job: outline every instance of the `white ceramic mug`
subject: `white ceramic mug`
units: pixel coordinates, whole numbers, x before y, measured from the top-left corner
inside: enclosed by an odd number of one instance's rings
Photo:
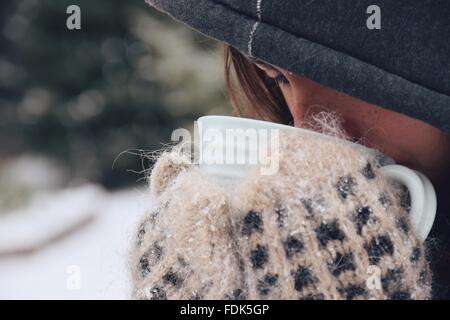
[[[257,161],[248,161],[258,152],[258,132],[283,130],[326,139],[332,139],[337,143],[349,144],[366,152],[370,152],[374,150],[355,143],[308,130],[265,121],[227,116],[204,116],[197,120],[199,138],[199,165],[200,169],[226,183],[236,183],[245,177],[252,167],[260,164],[257,157],[253,157]],[[431,229],[436,215],[437,203],[435,191],[429,179],[421,173],[397,164],[390,158],[386,156],[380,162],[382,166],[380,170],[383,175],[404,185],[409,191],[411,199],[410,215],[412,227],[415,233],[422,241],[426,239]],[[227,161],[225,153],[231,152],[235,161]],[[231,132],[235,135],[231,141],[224,138]],[[239,153],[244,161],[238,161]],[[245,143],[229,143],[234,142],[245,141]],[[224,161],[218,161],[221,156]]]

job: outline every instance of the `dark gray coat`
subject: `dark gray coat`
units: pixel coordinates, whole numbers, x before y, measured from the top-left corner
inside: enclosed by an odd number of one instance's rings
[[[246,54],[297,73],[320,83],[369,102],[427,122],[450,133],[450,1],[446,0],[337,0],[147,0],[150,4],[208,36],[227,43]],[[379,5],[381,12],[381,29],[368,29],[366,20],[372,15],[366,11],[369,5]]]

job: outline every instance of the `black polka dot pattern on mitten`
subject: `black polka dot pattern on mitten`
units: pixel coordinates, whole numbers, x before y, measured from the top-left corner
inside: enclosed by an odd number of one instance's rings
[[[409,221],[410,197],[404,188],[384,178],[380,173],[376,155],[362,153],[349,145],[286,134],[282,136],[280,148],[280,169],[275,175],[264,176],[255,171],[231,191],[195,167],[182,162],[177,166],[174,161],[178,156],[175,151],[163,154],[157,163],[151,177],[154,205],[138,227],[131,257],[133,280],[133,296],[138,299],[296,299],[307,300],[332,299],[430,299],[430,274],[424,245],[414,236]],[[379,286],[368,286],[369,280],[377,276]]]

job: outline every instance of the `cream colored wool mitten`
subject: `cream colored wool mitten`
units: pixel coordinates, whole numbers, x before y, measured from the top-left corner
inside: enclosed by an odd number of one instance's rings
[[[280,136],[280,167],[277,174],[268,176],[259,175],[257,169],[233,190],[227,190],[193,165],[189,165],[177,152],[166,152],[158,159],[151,176],[151,187],[155,202],[153,210],[146,214],[137,232],[136,246],[132,253],[133,297],[141,299],[429,299],[431,278],[423,244],[414,237],[409,221],[407,193],[399,186],[385,179],[379,172],[379,161],[376,153],[364,154],[352,146],[283,132]]]

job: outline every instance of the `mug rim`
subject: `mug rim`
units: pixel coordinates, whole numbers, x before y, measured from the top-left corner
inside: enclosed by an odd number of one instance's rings
[[[202,116],[197,119],[197,122],[210,119],[213,120],[225,119],[230,120],[236,122],[249,123],[253,123],[261,125],[268,126],[268,129],[277,129],[300,133],[302,133],[314,137],[328,140],[333,142],[342,143],[342,144],[361,149],[362,151],[371,152],[375,151],[379,153],[384,157],[385,157],[388,163],[392,164],[396,163],[392,158],[377,149],[373,148],[351,141],[335,136],[327,135],[316,131],[273,122],[269,121],[250,118],[236,116],[216,115],[205,115],[207,116]]]

